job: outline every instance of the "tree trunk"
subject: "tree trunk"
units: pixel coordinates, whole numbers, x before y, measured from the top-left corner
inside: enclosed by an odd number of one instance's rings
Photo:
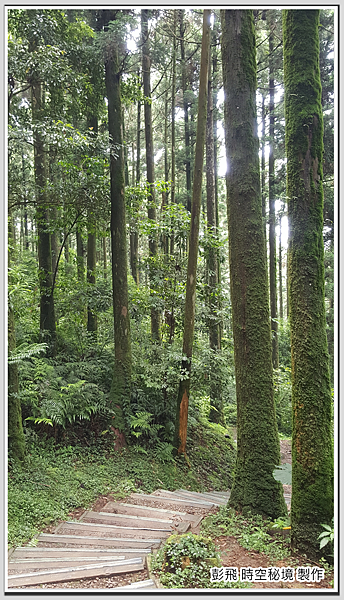
[[[138,220],[136,215],[132,215],[130,226],[130,260],[131,272],[136,285],[139,285],[139,254],[138,256],[139,246]],[[141,103],[139,99],[137,106],[137,140],[136,144],[137,148],[136,165],[136,185],[140,184],[140,155],[141,151],[140,146],[141,112]],[[138,78],[140,77],[140,73],[138,70]]]
[[[280,214],[279,219],[279,317],[281,321],[283,318],[283,292],[282,271],[282,235],[281,228],[282,214]]]
[[[282,485],[273,478],[273,469],[281,462],[274,403],[271,339],[269,311],[266,253],[263,230],[260,189],[260,179],[255,95],[256,91],[256,67],[254,26],[252,10],[222,10],[222,59],[225,97],[225,134],[227,163],[229,167],[227,174],[227,204],[229,235],[230,285],[232,309],[237,405],[237,456],[233,486],[231,492],[230,505],[246,515],[249,511],[275,518],[286,513]]]
[[[270,149],[269,156],[269,266],[270,288],[270,305],[271,319],[272,341],[272,354],[273,368],[277,370],[279,365],[278,346],[277,298],[276,255],[276,229],[275,206],[275,193],[274,154],[274,93],[275,88],[274,83],[274,60],[273,51],[274,49],[271,10],[267,13],[270,15],[269,22],[270,29],[269,42],[269,51],[270,55],[269,62],[269,111],[270,115],[269,134],[269,145]]]
[[[319,61],[319,10],[284,10],[283,15],[284,64],[287,167],[287,187],[289,230],[289,245],[288,258],[292,375],[292,400],[293,422],[292,451],[292,482],[293,490],[291,506],[292,544],[311,558],[324,555],[324,549],[320,553],[318,536],[323,529],[321,523],[330,525],[333,514],[333,454],[331,406],[331,396],[324,299],[323,191],[322,185],[323,123]]]
[[[125,433],[129,432],[129,421],[131,410],[130,400],[131,390],[131,372],[132,368],[131,355],[130,321],[128,306],[127,262],[126,219],[124,185],[124,164],[121,93],[121,78],[118,58],[117,39],[112,47],[112,53],[105,63],[105,74],[108,105],[109,134],[113,144],[119,149],[118,156],[111,154],[110,159],[111,211],[111,237],[112,259],[113,295],[115,355],[114,374],[110,395],[110,399],[115,410],[114,429],[117,435],[117,442],[120,443]],[[110,9],[107,13],[108,21],[114,18]]]
[[[76,229],[76,235],[77,257],[77,273],[78,281],[80,282],[84,282],[85,278],[85,272],[84,257],[85,251],[81,228]]]
[[[96,282],[95,269],[96,271],[96,234],[94,230],[89,229],[88,233],[87,248],[87,283],[94,286]],[[96,334],[97,330],[97,316],[88,305],[87,312],[87,331],[92,332]]]
[[[262,99],[262,141],[261,164],[261,186],[262,208],[263,230],[265,244],[266,246],[266,184],[265,161],[265,145],[266,141],[265,137],[266,133],[266,126],[265,128],[266,119],[265,98],[263,94]]]
[[[152,221],[156,221],[155,189],[154,186],[154,162],[153,139],[152,116],[152,108],[150,102],[145,102],[144,106],[145,118],[146,161],[147,165],[147,180],[150,186],[148,201],[148,218]],[[151,98],[150,77],[150,55],[148,25],[148,9],[141,9],[142,55],[142,66],[144,94],[145,98]],[[150,269],[150,285],[153,293],[154,289],[152,282],[154,272],[156,267],[155,263],[158,256],[158,248],[156,235],[153,235],[149,241]],[[151,334],[153,340],[160,342],[160,313],[153,305],[151,308]]]
[[[186,358],[182,362],[182,369],[186,371],[187,377],[180,381],[177,403],[177,408],[174,445],[179,454],[185,454],[186,446],[188,411],[192,350],[194,331],[195,306],[199,229],[202,185],[202,179],[207,112],[207,94],[210,39],[210,10],[203,10],[203,27],[198,108],[197,130],[192,202],[187,275],[183,343],[183,354]]]
[[[176,61],[177,39],[176,37],[177,33],[177,11],[173,10],[174,18],[174,29],[173,46],[172,69],[172,80],[171,103],[171,181],[172,179],[171,188],[171,205],[175,203],[176,177],[176,160],[175,121],[175,106],[176,84]],[[171,232],[170,247],[170,253],[173,257],[174,251],[174,231]]]
[[[36,218],[37,228],[38,250],[40,293],[40,324],[41,338],[54,344],[56,329],[54,303],[52,288],[52,267],[51,236],[49,232],[49,211],[47,207],[46,189],[47,177],[46,155],[42,133],[39,129],[34,129],[33,139],[34,145],[34,169],[36,193]],[[32,116],[34,124],[40,124],[42,117],[43,109],[42,84],[37,80],[32,83]]]
[[[103,275],[104,279],[107,279],[107,239],[105,235],[104,236],[102,239],[103,260]]]
[[[18,394],[19,390],[19,382],[18,367],[17,363],[8,364],[8,450],[15,460],[23,461],[25,452],[25,440],[23,432],[21,406],[20,399]],[[15,329],[14,312],[9,297],[8,308],[8,350],[9,354],[15,350],[16,346]],[[9,215],[8,256],[8,266],[10,267],[13,254],[13,232],[11,215]]]
[[[215,355],[220,349],[220,332],[218,318],[218,303],[217,299],[218,295],[218,253],[216,243],[218,236],[216,220],[215,181],[214,148],[213,100],[213,95],[211,73],[211,62],[209,57],[208,90],[206,134],[206,177],[207,183],[206,187],[207,193],[207,234],[208,238],[207,251],[208,291],[209,315],[209,340],[210,348]],[[209,421],[224,424],[223,404],[221,388],[218,381],[216,360],[213,360],[210,370],[210,397],[211,405]]]
[[[185,159],[186,179],[187,201],[187,210],[191,213],[191,163],[190,140],[190,131],[188,109],[188,104],[187,91],[188,85],[186,73],[185,52],[185,41],[184,36],[185,32],[184,19],[184,9],[179,10],[180,18],[180,42],[181,52],[182,74],[182,86],[183,102],[184,116],[185,138]]]

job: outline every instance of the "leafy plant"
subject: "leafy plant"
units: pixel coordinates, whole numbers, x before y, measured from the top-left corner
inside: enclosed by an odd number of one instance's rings
[[[291,485],[292,483],[292,465],[288,463],[285,463],[285,464],[277,466],[273,472],[273,477],[274,475],[275,480],[279,481],[283,484]]]
[[[149,438],[151,444],[157,440],[158,432],[163,426],[156,423],[152,423],[153,416],[151,413],[142,411],[130,416],[131,433],[137,438],[143,435]]]
[[[318,537],[320,541],[320,549],[324,548],[327,544],[329,544],[333,545],[334,537],[334,518],[332,518],[332,526],[325,524],[320,525],[325,529]]]

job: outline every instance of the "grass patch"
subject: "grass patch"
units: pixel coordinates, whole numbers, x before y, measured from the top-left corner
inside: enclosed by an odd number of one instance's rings
[[[235,536],[243,548],[263,553],[273,562],[284,559],[290,556],[290,537],[275,539],[269,533],[274,524],[269,520],[264,519],[259,515],[244,516],[240,514],[236,514],[236,510],[221,506],[216,514],[205,517],[202,522],[202,533],[216,537],[220,535]]]

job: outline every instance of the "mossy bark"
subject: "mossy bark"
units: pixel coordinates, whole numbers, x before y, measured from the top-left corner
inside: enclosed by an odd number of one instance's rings
[[[333,448],[331,436],[331,397],[326,329],[324,297],[323,191],[322,186],[323,132],[319,60],[319,10],[284,10],[283,15],[284,66],[287,166],[287,187],[289,230],[288,268],[291,338],[293,435],[292,448],[292,482],[293,490],[291,508],[292,540],[293,545],[311,557],[319,555],[319,535],[322,523],[330,524],[333,514]]]
[[[194,331],[197,265],[200,215],[205,138],[206,133],[207,99],[208,70],[210,39],[210,10],[203,10],[203,28],[198,109],[196,143],[194,172],[192,196],[191,223],[190,227],[188,261],[184,321],[183,348],[183,354],[185,358],[182,362],[182,368],[186,373],[185,379],[180,380],[177,403],[174,445],[179,454],[185,454],[186,446],[188,410],[192,351]]]
[[[46,154],[43,136],[39,128],[35,128],[33,136],[34,146],[34,167],[36,202],[36,216],[38,247],[39,275],[40,291],[40,326],[41,338],[48,342],[52,348],[55,340],[56,330],[54,302],[52,286],[53,280],[52,268],[51,235],[49,231],[49,211],[47,207],[46,189],[47,181],[47,169]],[[32,117],[34,124],[40,124],[43,114],[43,93],[41,81],[34,80],[32,87]]]
[[[189,114],[189,105],[187,97],[188,83],[186,70],[185,53],[185,33],[186,27],[184,23],[184,9],[179,10],[180,45],[181,55],[182,77],[182,89],[183,99],[184,121],[185,143],[185,159],[186,181],[187,203],[187,210],[191,213],[191,184],[192,186],[191,177],[191,148]]]
[[[230,284],[232,308],[237,404],[237,458],[230,505],[244,513],[258,513],[274,518],[286,513],[282,485],[273,478],[273,470],[280,461],[280,453],[273,394],[272,358],[265,242],[264,241],[261,204],[257,125],[255,97],[256,89],[256,68],[254,24],[252,10],[222,10],[221,14],[222,28],[222,59],[225,97],[225,132],[227,163],[227,201],[229,234]]]
[[[128,306],[127,262],[126,217],[124,187],[124,164],[121,93],[120,85],[121,79],[116,39],[110,50],[112,51],[105,61],[105,76],[108,104],[109,133],[111,142],[115,147],[110,156],[111,214],[111,238],[112,260],[113,296],[115,353],[114,374],[110,395],[110,399],[115,411],[113,425],[119,441],[123,435],[129,431],[132,362],[131,355],[130,321]],[[106,11],[110,21],[112,11]]]
[[[154,162],[153,139],[152,114],[152,109],[151,102],[147,101],[144,105],[145,123],[146,156],[147,172],[147,180],[150,185],[148,200],[148,219],[152,221],[157,221],[156,211],[154,177]],[[142,54],[142,69],[144,94],[145,98],[151,98],[150,75],[150,50],[148,26],[148,19],[149,9],[141,9],[141,16]],[[155,264],[155,260],[158,254],[158,247],[156,235],[152,234],[149,240],[150,272],[150,284],[152,292],[152,301],[154,297],[154,288],[153,284]],[[160,332],[161,320],[159,310],[152,305],[151,310],[151,334],[153,340],[160,342]]]

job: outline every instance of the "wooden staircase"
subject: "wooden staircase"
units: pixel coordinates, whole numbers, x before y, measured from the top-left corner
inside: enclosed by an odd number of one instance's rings
[[[49,584],[80,581],[86,579],[141,572],[146,568],[148,556],[172,533],[199,532],[201,519],[217,506],[226,505],[231,492],[215,492],[203,493],[191,492],[182,489],[172,492],[160,489],[149,495],[132,493],[127,502],[108,502],[100,512],[86,510],[77,521],[64,521],[56,527],[53,533],[42,533],[38,538],[38,545],[34,547],[19,547],[10,552],[8,563],[8,589],[37,588],[43,585],[48,589]],[[148,589],[157,587],[151,578],[113,589]]]

